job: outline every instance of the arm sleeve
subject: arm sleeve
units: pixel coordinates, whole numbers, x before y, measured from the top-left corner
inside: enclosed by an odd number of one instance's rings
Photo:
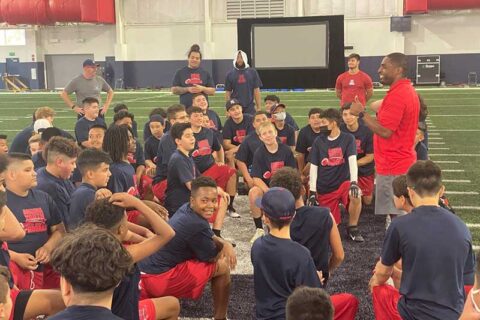
[[[258,72],[254,69],[253,68],[254,74],[254,88],[259,88],[263,86],[263,84],[259,76]]]
[[[469,241],[470,239],[469,246],[469,250],[464,269],[464,285],[473,285],[474,283],[475,267],[475,254],[472,247],[472,239],[470,234],[469,236]]]
[[[88,131],[84,125],[83,127],[83,124],[77,121],[76,125],[75,126],[75,134],[77,142],[80,144],[83,142],[88,140]]]
[[[214,133],[216,132],[211,131],[212,133],[212,150],[215,151],[219,151],[221,150],[221,146],[220,142],[219,142],[216,134]]]
[[[138,166],[145,165],[145,157],[143,148],[139,142],[137,141],[136,159],[136,163]]]
[[[355,155],[352,155],[348,157],[349,166],[350,176],[350,181],[354,181],[357,182],[358,180],[358,172],[357,159]]]
[[[233,133],[230,124],[229,126],[229,122],[226,122],[222,131],[223,138],[226,139],[231,140],[233,137]]]
[[[249,144],[244,141],[239,147],[239,148],[235,155],[235,159],[243,162],[246,164],[248,160],[248,148],[247,145]]]
[[[309,183],[309,187],[310,191],[316,192],[316,185],[318,168],[317,165],[311,164],[310,166]]]
[[[259,153],[260,146],[255,153],[253,158],[251,172],[251,177],[254,177],[262,179],[263,177],[262,168],[263,170],[262,158],[261,160],[262,156],[260,152]]]
[[[291,130],[290,131],[287,138],[287,145],[290,146],[295,146],[295,129],[291,126],[287,124]]]
[[[339,75],[336,80],[335,90],[336,89],[340,90],[342,89],[342,85],[341,83],[342,79],[342,75]]]
[[[368,74],[364,73],[364,85],[365,89],[372,89],[373,87],[373,83],[371,78]]]
[[[76,91],[76,83],[75,79],[77,78],[72,79],[64,88],[64,91],[68,93],[69,94],[70,94]]]

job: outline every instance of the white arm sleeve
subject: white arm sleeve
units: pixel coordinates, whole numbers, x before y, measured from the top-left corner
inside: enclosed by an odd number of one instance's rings
[[[352,155],[348,157],[349,166],[350,176],[350,181],[353,181],[358,182],[358,172],[357,159],[356,155]]]
[[[315,192],[316,192],[316,188],[317,178],[318,167],[316,165],[310,164],[309,183],[309,185],[310,191]]]

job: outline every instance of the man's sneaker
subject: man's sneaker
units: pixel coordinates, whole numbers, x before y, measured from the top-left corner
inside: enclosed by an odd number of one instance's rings
[[[227,209],[227,213],[229,217],[234,218],[239,218],[241,217],[236,211],[233,207],[228,207]]]
[[[250,243],[252,244],[259,238],[265,235],[265,231],[263,229],[259,228],[257,228],[255,233],[253,237],[251,238]]]
[[[363,237],[360,233],[360,231],[356,228],[351,228],[353,229],[348,229],[347,233],[351,240],[355,241],[356,242],[363,242],[365,241]]]

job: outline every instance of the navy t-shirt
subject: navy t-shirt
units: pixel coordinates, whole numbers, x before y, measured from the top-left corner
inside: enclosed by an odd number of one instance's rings
[[[124,277],[120,283],[115,289],[113,294],[112,305],[112,313],[124,319],[139,320],[139,306],[140,292],[139,288],[140,276],[140,270],[137,264],[135,264],[132,271]]]
[[[258,148],[264,144],[260,139],[256,131],[253,131],[245,138],[243,142],[240,146],[235,156],[236,159],[243,162],[249,167],[252,165],[254,153]]]
[[[357,153],[357,159],[361,159],[367,154],[373,154],[373,133],[364,123],[359,123],[358,129],[354,132],[350,131],[344,123],[340,127],[341,131],[352,134],[355,138],[356,147]],[[369,176],[374,174],[375,166],[373,161],[366,165],[362,166],[358,166],[358,176],[364,177]]]
[[[125,192],[129,193],[130,195],[137,196],[138,194],[138,187],[136,179],[136,174],[134,169],[131,164],[121,161],[123,162],[114,162],[110,164],[110,168],[111,175],[108,182],[107,187],[112,193]]]
[[[458,319],[464,305],[464,286],[473,284],[475,259],[473,251],[471,234],[463,221],[458,217],[445,209],[435,206],[421,206],[416,208],[410,213],[393,220],[385,235],[381,258],[383,265],[391,266],[401,258],[403,270],[400,291],[402,297],[398,304],[398,310],[403,319]]]
[[[194,133],[195,139],[195,147],[191,154],[197,168],[202,173],[208,169],[215,164],[215,160],[212,154],[213,151],[217,151],[217,152],[221,150],[221,146],[218,140],[213,131],[207,128],[202,128],[198,133]]]
[[[348,159],[349,156],[356,155],[356,150],[355,139],[353,135],[342,132],[334,141],[329,140],[327,136],[323,135],[320,136],[315,140],[311,150],[310,159],[311,164],[318,166],[317,181],[317,192],[321,194],[329,193],[337,189],[344,182],[350,180],[350,175]]]
[[[222,132],[224,140],[230,140],[233,145],[237,146],[241,144],[244,139],[250,132],[255,131],[252,124],[253,120],[252,116],[248,114],[244,114],[243,119],[239,124],[235,123],[232,118],[228,118],[226,121]]]
[[[309,162],[310,159],[309,156],[311,149],[312,145],[316,138],[320,136],[320,135],[319,131],[318,133],[314,132],[310,125],[306,125],[306,126],[302,128],[299,132],[298,136],[295,151],[296,149],[296,152],[304,154],[305,158],[305,163]]]
[[[75,125],[75,136],[77,141],[80,146],[82,142],[83,142],[87,141],[90,128],[94,125],[101,125],[106,127],[105,120],[99,117],[98,117],[94,120],[89,120],[84,117],[83,117],[78,120],[77,121]]]
[[[192,181],[200,175],[192,157],[187,156],[178,150],[176,150],[172,155],[168,164],[167,187],[165,193],[165,207],[168,211],[170,216],[174,215],[175,213],[184,203],[189,202],[191,191],[186,187],[186,183]]]
[[[166,179],[167,175],[168,165],[170,158],[175,151],[177,147],[175,142],[171,136],[169,132],[166,132],[160,140],[158,147],[156,158],[157,158],[156,163],[157,167],[156,168],[156,175],[154,178],[153,184],[156,184]]]
[[[296,122],[292,116],[287,112],[286,113],[285,123],[289,125],[294,128],[295,131],[298,131],[299,129],[299,128]],[[270,120],[272,116],[271,113],[267,113],[267,116]]]
[[[69,213],[68,212],[67,223],[65,226],[67,230],[72,230],[80,225],[84,222],[85,216],[85,212],[88,205],[92,203],[95,199],[95,194],[97,189],[93,186],[87,183],[82,183],[73,193],[71,197]]]
[[[113,314],[109,309],[102,307],[97,306],[79,305],[73,305],[58,313],[48,318],[50,320],[73,320],[71,319],[80,320],[121,320],[123,319]]]
[[[315,265],[308,249],[298,243],[288,239],[277,238],[270,234],[257,239],[254,243],[251,250],[251,259],[254,270],[254,286],[256,305],[256,319],[279,319],[285,320],[285,307],[287,299],[294,289],[300,286],[305,286],[317,288],[322,287],[316,269]]]
[[[195,259],[204,262],[211,262],[217,256],[218,252],[216,245],[212,239],[214,234],[207,220],[206,220],[191,209],[190,204],[186,203],[180,207],[174,216],[168,222],[175,232],[175,236],[163,247],[159,251],[144,259],[139,264],[140,270],[145,273],[150,274],[158,274],[166,272],[173,268],[177,265],[186,261]]]
[[[201,85],[207,87],[215,87],[213,79],[209,72],[200,67],[195,69],[192,69],[186,66],[176,71],[172,84],[172,86],[185,87],[191,87],[195,85]],[[192,104],[192,94],[188,92],[187,93],[180,95],[180,103],[189,108]]]
[[[34,165],[34,170],[36,171],[41,168],[44,167],[46,167],[47,164],[42,155],[42,151],[39,151],[32,156],[32,161]]]
[[[141,144],[137,141],[136,142],[136,148],[135,153],[128,153],[128,160],[129,162],[133,167],[135,171],[139,166],[144,166],[145,164],[145,157],[143,148]]]
[[[58,208],[49,195],[42,191],[38,190],[29,190],[27,197],[20,196],[8,190],[7,191],[7,205],[22,226],[26,234],[22,240],[18,241],[9,241],[9,248],[16,252],[23,253],[27,253],[35,256],[35,252],[47,242],[49,238],[49,228],[53,226],[61,223]]]
[[[31,124],[31,125],[25,128],[21,131],[17,133],[10,145],[9,149],[9,153],[28,153],[29,146],[28,141],[32,136],[34,132],[33,124]]]
[[[330,234],[333,223],[329,209],[324,207],[310,206],[304,206],[297,209],[295,217],[290,226],[290,234],[292,239],[306,247],[310,252],[315,264],[317,270],[322,271],[324,278],[328,278],[329,272],[329,268],[328,267],[331,248],[330,247]]]
[[[150,136],[145,142],[145,150],[144,154],[145,160],[149,160],[155,163],[156,163],[156,160],[158,148],[160,141],[160,139],[158,139],[154,136]]]
[[[207,109],[206,113],[209,119],[210,126],[212,130],[220,132],[223,129],[221,120],[219,116],[215,111],[211,109]]]
[[[429,160],[428,151],[428,149],[426,145],[423,141],[421,141],[416,145],[415,149],[417,157],[417,160]]]
[[[280,130],[281,129],[276,128],[277,130],[277,135],[281,142],[289,146],[295,146],[295,132],[294,128],[289,125],[285,123],[284,128]]]
[[[250,68],[240,69],[241,70],[235,68],[229,72],[226,76],[225,83],[225,91],[231,91],[230,98],[234,98],[239,100],[242,104],[243,108],[243,112],[253,115],[256,113],[254,102],[254,89],[262,87],[263,85],[257,72],[254,68]]]
[[[270,180],[274,173],[279,169],[286,166],[296,169],[296,163],[293,154],[292,150],[287,146],[283,144],[278,144],[278,150],[274,153],[272,153],[267,149],[265,145],[258,147],[254,154],[251,172],[251,176],[262,179],[268,186],[270,181]]]
[[[37,186],[36,188],[47,193],[51,197],[58,208],[62,222],[68,225],[67,213],[69,212],[70,200],[71,196],[75,190],[74,184],[68,179],[61,179],[54,176],[49,173],[45,166],[37,171]]]

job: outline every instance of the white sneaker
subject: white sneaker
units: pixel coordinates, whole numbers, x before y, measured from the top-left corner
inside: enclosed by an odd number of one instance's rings
[[[259,228],[257,228],[255,233],[253,237],[251,238],[250,243],[252,244],[259,238],[265,235],[265,231],[263,229]]]
[[[240,218],[241,216],[237,213],[235,209],[231,210],[233,209],[229,209],[228,208],[227,213],[230,218]]]

